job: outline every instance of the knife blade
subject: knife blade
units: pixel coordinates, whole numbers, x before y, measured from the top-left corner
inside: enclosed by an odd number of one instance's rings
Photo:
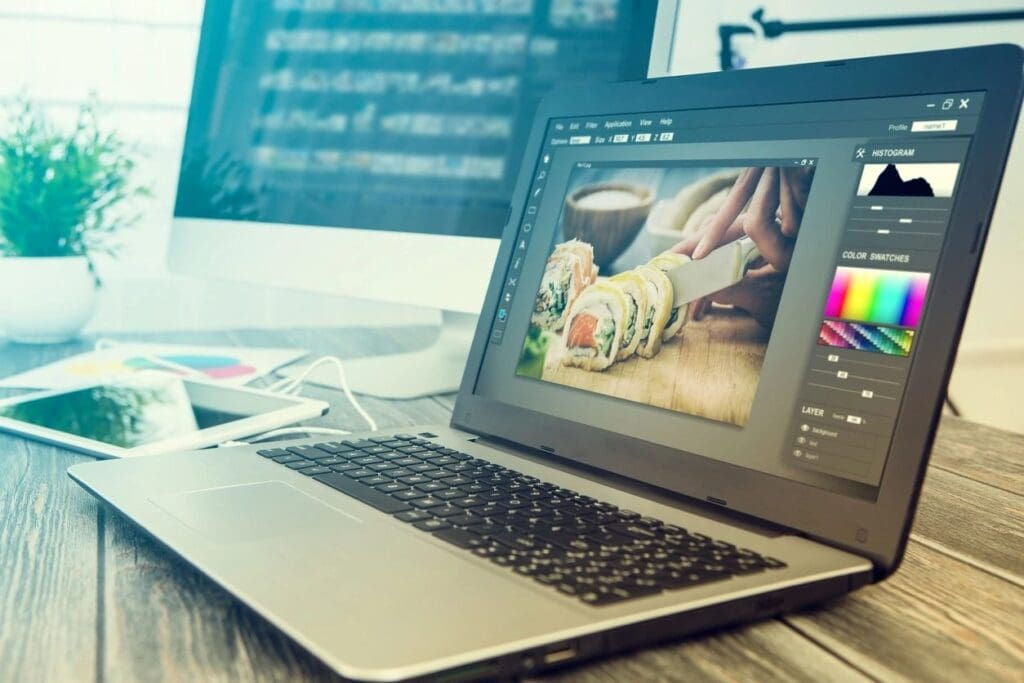
[[[740,281],[748,269],[761,255],[753,241],[748,237],[744,237],[715,249],[702,259],[685,262],[667,271],[666,274],[673,286],[673,306],[678,307],[705,296],[712,294]]]

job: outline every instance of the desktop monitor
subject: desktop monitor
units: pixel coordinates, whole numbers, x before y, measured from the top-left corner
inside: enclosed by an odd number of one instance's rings
[[[436,343],[415,353],[345,361],[349,383],[358,392],[397,399],[457,390],[537,102],[555,83],[635,79],[667,73],[678,3],[643,0],[219,0],[205,5],[168,257],[173,271],[441,309],[443,324]]]

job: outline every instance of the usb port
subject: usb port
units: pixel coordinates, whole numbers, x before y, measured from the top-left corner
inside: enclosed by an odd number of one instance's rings
[[[556,646],[550,650],[541,658],[544,665],[552,665],[568,661],[575,658],[577,654],[577,649],[575,645],[569,643]]]

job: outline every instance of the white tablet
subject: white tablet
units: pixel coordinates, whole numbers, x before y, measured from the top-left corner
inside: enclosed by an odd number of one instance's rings
[[[327,403],[309,399],[223,385],[156,372],[140,372],[109,382],[68,390],[38,392],[0,401],[0,429],[101,457],[125,457],[203,448],[261,433],[325,414],[329,408]]]

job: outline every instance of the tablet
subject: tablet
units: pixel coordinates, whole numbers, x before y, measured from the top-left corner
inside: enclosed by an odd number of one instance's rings
[[[38,392],[0,401],[0,429],[100,457],[125,457],[203,448],[261,433],[325,414],[330,407],[326,403],[305,398],[227,386],[158,372],[140,372],[107,382],[68,390]]]

